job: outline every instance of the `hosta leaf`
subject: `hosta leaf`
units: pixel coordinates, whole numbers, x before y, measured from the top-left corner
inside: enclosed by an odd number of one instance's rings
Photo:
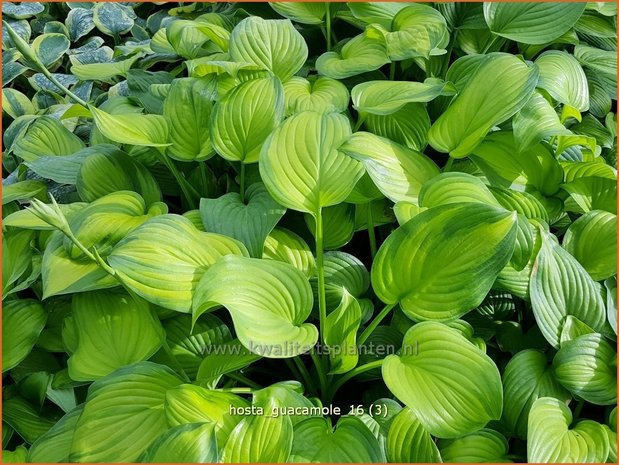
[[[584,213],[596,210],[603,210],[615,214],[617,213],[617,184],[614,179],[596,176],[589,176],[576,179],[561,186],[571,197],[565,201],[565,210]]]
[[[327,207],[322,210],[323,232],[323,249],[328,250],[341,248],[351,240],[355,231],[355,206],[347,203],[342,203],[334,206]],[[316,236],[316,223],[314,217],[309,214],[304,214],[305,222],[312,235]]]
[[[82,201],[90,202],[118,191],[133,191],[139,193],[144,199],[145,204],[149,206],[156,202],[160,202],[162,198],[159,187],[153,176],[142,164],[120,151],[95,153],[83,160],[76,178],[76,187]]]
[[[612,405],[617,403],[617,396],[616,351],[604,338],[601,334],[592,333],[579,336],[572,340],[563,342],[553,361],[553,365],[558,381],[574,395],[596,405]]]
[[[34,463],[58,463],[67,462],[70,454],[74,430],[83,409],[81,405],[65,415],[50,429],[36,440],[29,449],[28,456],[28,461]]]
[[[44,182],[38,181],[26,180],[7,185],[3,187],[2,205],[5,205],[15,201],[28,200],[33,198],[44,199],[46,196],[47,187]]]
[[[147,300],[163,307],[186,313],[190,312],[193,293],[197,284],[205,270],[223,256],[229,254],[247,255],[245,247],[235,240],[218,234],[201,232],[194,227],[190,220],[177,215],[163,215],[151,219],[125,237],[114,249],[107,259],[109,263],[123,282],[136,293]]]
[[[431,145],[437,150],[450,153],[453,158],[461,158],[469,154],[483,139],[492,127],[507,120],[524,106],[532,94],[538,79],[538,71],[512,55],[498,53],[488,55],[476,70],[462,91],[445,112],[438,118],[429,131],[428,138]],[[468,124],[461,124],[464,119]]]
[[[10,88],[2,89],[2,97],[3,101],[2,110],[8,114],[14,119],[24,115],[30,115],[35,113],[35,109],[29,98],[25,95],[17,90]]]
[[[172,157],[184,161],[196,160],[201,161],[208,159],[213,153],[210,135],[210,126],[212,107],[212,101],[215,95],[215,82],[204,79],[188,79],[176,79],[172,84],[163,106],[163,115],[167,120],[170,131],[170,140],[171,144],[167,150]]]
[[[362,261],[347,253],[340,251],[330,251],[324,254],[325,290],[325,295],[328,308],[333,309],[340,305],[341,301],[346,293],[348,293],[357,298],[361,297],[368,289],[370,284],[370,279],[368,271]],[[317,280],[313,278],[312,285],[317,292]]]
[[[386,303],[399,303],[406,314],[413,319],[454,319],[477,307],[483,300],[498,274],[512,255],[516,232],[516,215],[489,205],[468,203],[440,206],[420,213],[389,236],[380,248],[372,268],[372,283],[377,296]]]
[[[394,113],[387,115],[377,115],[368,113],[364,122],[369,131],[379,136],[390,139],[413,150],[423,151],[427,144],[427,133],[430,127],[430,119],[427,111],[425,107],[422,103],[408,103]]]
[[[24,441],[31,444],[48,431],[59,418],[40,411],[28,401],[21,397],[12,397],[3,401],[2,412],[2,418],[4,422],[14,429],[17,434],[22,437]]]
[[[167,121],[163,116],[157,115],[125,114],[111,114],[91,106],[89,106],[97,128],[103,136],[118,143],[142,146],[162,147],[170,145],[168,141],[169,137],[169,127]]]
[[[170,429],[157,438],[139,458],[139,462],[144,463],[170,463],[174,462],[187,463],[213,463],[217,462],[218,456],[218,452],[216,440],[214,433],[214,425],[209,423],[194,423],[176,426]]]
[[[570,398],[569,394],[558,382],[553,369],[544,353],[536,350],[524,350],[516,354],[508,363],[503,373],[504,407],[502,421],[508,431],[518,438],[526,439],[529,414],[532,405],[539,397],[552,397],[566,401]]]
[[[585,45],[577,45],[574,49],[574,56],[586,70],[590,70],[602,80],[602,84],[607,93],[613,98],[615,97],[613,90],[617,85],[616,69],[617,63],[616,55],[611,51],[603,50]]]
[[[335,374],[345,373],[356,367],[358,360],[358,356],[357,352],[353,350],[356,346],[356,339],[357,331],[361,323],[361,308],[357,300],[349,293],[344,289],[342,293],[342,298],[338,307],[327,315],[325,322],[325,333],[324,338],[325,344],[329,347],[330,373]]]
[[[406,407],[394,416],[389,426],[387,438],[387,456],[390,462],[395,463],[431,463],[442,462],[439,450],[428,432],[419,421],[411,408]]]
[[[449,41],[449,33],[445,19],[439,11],[428,5],[411,3],[396,13],[391,24],[391,31],[385,34],[388,55],[392,61],[420,57],[427,59],[432,55],[441,55],[445,53],[445,48]]]
[[[283,86],[285,98],[285,114],[289,115],[306,111],[314,111],[320,113],[336,112],[340,113],[345,111],[348,107],[349,95],[348,89],[340,81],[323,76],[310,80],[296,76],[288,80]],[[284,3],[277,3],[277,5],[284,5]]]
[[[230,256],[223,258],[205,272],[196,289],[193,305],[193,315],[194,321],[203,313],[219,306],[224,306],[231,314],[238,338],[245,347],[255,354],[273,358],[283,358],[292,357],[307,351],[317,342],[318,334],[314,325],[305,322],[311,311],[313,300],[310,284],[302,273],[290,265],[269,260],[253,259]],[[235,293],[229,293],[230,288],[238,289]]]
[[[392,81],[374,81],[364,82],[355,86],[352,90],[351,95],[354,108],[360,112],[378,115],[390,115],[396,112],[409,103],[418,102],[428,102],[441,95],[453,95],[454,89],[450,84],[432,77],[424,82]]]
[[[249,163],[257,162],[262,146],[269,135],[280,122],[284,113],[284,91],[278,78],[274,76],[246,81],[228,93],[216,104],[213,117],[212,138],[214,148],[221,156],[228,160]]]
[[[290,416],[284,415],[277,416],[267,415],[251,415],[243,418],[230,434],[222,450],[221,463],[259,463],[270,462],[275,463],[286,462],[290,454],[293,440],[293,426]],[[275,407],[279,407],[279,402],[272,400],[265,408],[266,413]]]
[[[279,404],[280,407],[289,408],[289,407],[298,408],[310,408],[315,406],[312,401],[303,395],[303,385],[297,381],[283,381],[271,385],[265,388],[253,392],[253,405],[258,407],[267,408],[275,403]],[[293,427],[301,421],[305,420],[308,416],[318,416],[310,410],[309,413],[299,414],[295,414],[289,415],[292,421]]]
[[[29,18],[43,12],[45,8],[44,5],[39,2],[29,2],[25,3],[21,2],[19,3],[5,2],[3,6],[3,14],[11,18],[20,19]]]
[[[283,83],[296,73],[304,64],[308,55],[308,50],[305,41],[289,20],[265,20],[256,16],[252,16],[243,20],[235,27],[230,36],[229,49],[230,56],[233,61],[248,62],[272,71]]]
[[[513,126],[514,138],[518,146],[521,151],[530,149],[536,144],[550,136],[569,135],[572,133],[560,123],[559,117],[550,103],[538,92],[534,92],[525,106],[513,117]]]
[[[142,362],[137,364],[119,369],[107,376],[96,381],[90,386],[83,412],[76,425],[71,450],[70,461],[91,462],[102,461],[135,461],[151,442],[168,429],[164,408],[165,395],[167,391],[181,384],[181,380],[167,367],[149,362]]]
[[[615,311],[617,308],[617,281],[616,277],[605,280],[604,284],[606,289],[607,296],[607,300],[606,304],[607,308],[607,313],[608,321],[611,326],[617,335],[617,312]]]
[[[329,463],[340,462],[344,463],[377,462],[385,462],[385,457],[376,438],[358,417],[346,416],[339,420],[334,431],[325,418],[309,418],[296,425],[294,429],[294,437],[290,458],[290,462],[316,462]]]
[[[230,414],[231,407],[238,408],[246,407],[250,404],[241,397],[230,393],[205,389],[194,385],[184,384],[167,391],[165,398],[165,414],[169,425],[173,427],[181,425],[201,423],[208,423],[214,425],[218,446],[222,447],[231,432],[243,417]]]
[[[552,346],[558,347],[563,324],[568,315],[574,316],[597,331],[601,329],[606,321],[605,308],[599,288],[583,267],[564,249],[559,245],[554,237],[549,233],[542,231],[542,245],[534,264],[531,279],[531,302],[536,321],[545,337]]]
[[[99,30],[105,34],[116,37],[127,32],[133,27],[135,15],[131,7],[118,3],[102,3],[100,4],[95,4],[93,8],[93,19],[96,26]]]
[[[361,162],[379,190],[388,198],[394,202],[401,201],[416,202],[422,185],[426,181],[439,174],[438,168],[433,161],[421,153],[400,145],[388,139],[380,137],[368,132],[356,132],[339,148],[344,153]]]
[[[285,17],[294,21],[302,24],[319,25],[323,23],[326,12],[326,7],[324,3],[312,2],[269,2],[269,4],[276,12]]]
[[[442,205],[462,203],[481,203],[498,207],[501,206],[481,179],[468,174],[455,172],[452,173],[442,173],[424,183],[420,191],[418,203],[420,207],[430,208]]]
[[[443,462],[448,463],[508,463],[513,461],[507,458],[508,447],[508,443],[506,438],[499,432],[484,428],[474,433],[455,439],[439,441],[440,454]]]
[[[206,231],[218,233],[241,241],[246,247],[252,257],[262,257],[263,248],[266,238],[282,217],[286,210],[273,200],[262,183],[257,183],[250,186],[245,194],[245,199],[241,199],[240,195],[234,192],[229,193],[217,199],[202,198],[200,202],[200,214]]]
[[[73,8],[67,15],[65,23],[69,32],[70,39],[73,41],[77,41],[82,37],[88,34],[95,26],[93,19],[93,10],[82,8]]]
[[[384,41],[381,37],[371,36],[366,32],[354,37],[343,46],[340,50],[336,51],[325,52],[316,59],[316,68],[320,74],[335,79],[343,79],[361,74],[367,72],[376,70],[389,62]]]
[[[305,241],[295,233],[283,228],[275,227],[265,240],[262,258],[275,260],[291,264],[305,274],[308,278],[314,275],[315,267],[315,260],[313,254]]]
[[[47,321],[47,315],[43,307],[38,301],[32,300],[13,300],[3,303],[2,318],[3,331],[2,356],[2,366],[3,372],[10,370],[20,363],[30,352],[34,346]]]
[[[609,452],[608,439],[602,425],[590,420],[582,420],[571,427],[572,415],[570,410],[565,403],[557,399],[549,397],[543,397],[534,402],[530,412],[527,442],[527,457],[529,462],[550,462],[595,463],[605,462]]]
[[[202,386],[215,387],[222,375],[236,371],[245,368],[262,357],[251,352],[236,339],[215,346],[200,364],[197,375],[197,379]],[[194,328],[199,328],[200,319],[194,326]]]
[[[394,16],[402,9],[409,5],[404,2],[349,2],[347,5],[354,17],[363,23],[368,24],[379,24],[385,28],[390,29]]]
[[[336,113],[322,114],[307,111],[290,117],[273,132],[264,145],[260,158],[260,174],[268,190],[278,203],[289,208],[317,215],[321,208],[340,203],[348,196],[363,173],[363,168],[360,163],[346,156],[339,148],[351,134],[350,124],[344,116]],[[304,144],[295,144],[298,139],[304,140]]]
[[[75,381],[89,381],[103,377],[119,368],[147,359],[157,351],[163,342],[163,330],[160,323],[153,315],[149,304],[141,299],[133,297],[125,293],[115,293],[110,290],[76,294],[73,298],[72,323],[78,343],[68,361],[69,376]]]
[[[40,61],[45,67],[49,67],[63,56],[68,50],[70,46],[70,41],[64,34],[54,33],[38,35],[30,46]]]
[[[27,132],[24,137],[20,137],[13,146],[13,153],[25,161],[32,161],[39,157],[51,155],[57,156],[66,155],[70,155],[84,148],[84,144],[77,136],[73,134],[54,118],[47,116],[43,116],[36,119],[28,128]]]
[[[124,60],[104,62],[82,63],[78,62],[74,55],[70,57],[72,64],[70,71],[73,75],[84,81],[87,80],[100,81],[110,83],[116,82],[116,77],[119,76],[125,77],[129,75],[130,70],[137,60],[138,56],[134,56]]]
[[[540,73],[538,87],[545,90],[557,101],[583,112],[589,109],[589,95],[587,78],[582,68],[577,60],[570,54],[566,52],[552,50],[545,52],[538,57],[535,61]]]
[[[453,438],[476,431],[485,425],[488,421],[499,418],[501,414],[503,395],[499,371],[493,361],[458,331],[436,322],[423,322],[415,325],[406,333],[401,355],[389,355],[385,360],[382,367],[383,378],[390,391],[413,411],[419,421],[429,433],[440,438]]]
[[[563,241],[563,247],[581,264],[594,280],[601,281],[616,274],[617,270],[615,257],[617,253],[616,245],[617,229],[617,219],[616,215],[600,210],[593,210],[586,213],[576,220],[566,231]]]
[[[3,297],[32,266],[33,255],[31,247],[31,243],[34,238],[32,231],[25,230],[5,231],[2,237],[2,248],[3,252],[2,259],[2,281]]]
[[[582,3],[576,3],[568,5],[560,3],[484,3],[484,15],[490,29],[494,33],[512,40],[528,44],[545,44],[553,41],[569,30],[577,21],[585,9],[586,5]]]

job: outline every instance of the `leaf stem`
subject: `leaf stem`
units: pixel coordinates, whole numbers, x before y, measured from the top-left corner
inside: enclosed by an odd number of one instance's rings
[[[325,32],[326,39],[326,43],[327,51],[331,51],[331,24],[330,3],[326,1],[325,6],[326,14],[325,12],[326,30],[326,34]]]
[[[227,388],[223,387],[225,388],[219,388],[214,390],[222,392],[227,392],[241,394],[252,394],[254,391],[254,389],[247,387],[231,387]]]
[[[263,387],[246,377],[238,373],[227,373],[226,376],[236,381],[244,384],[249,387],[259,390],[263,388]]]
[[[361,345],[366,342],[366,341],[376,328],[389,313],[397,304],[387,304],[365,329],[359,337],[357,341],[357,345]]]
[[[353,129],[353,132],[357,132],[361,127],[365,120],[365,115],[363,114],[359,114],[358,117],[357,121]]]
[[[443,172],[448,172],[450,171],[454,161],[454,158],[450,156],[449,157],[444,168],[443,167]]]
[[[377,252],[377,245],[375,232],[372,211],[372,204],[371,201],[368,205],[367,221],[369,241],[370,245],[371,257],[373,261]]]
[[[301,382],[305,385],[307,392],[313,395],[318,396],[318,392],[309,373],[305,367],[302,361],[297,357],[284,359],[288,367],[297,380]]]
[[[241,163],[240,172],[240,194],[241,200],[244,204],[245,202],[245,180],[246,174],[245,165],[242,161]]]
[[[331,400],[337,392],[341,386],[342,386],[351,379],[358,375],[377,368],[382,367],[383,359],[375,361],[359,366],[345,374],[340,378],[333,384],[330,392],[330,396],[329,400]]]
[[[573,415],[573,420],[572,422],[573,424],[577,422],[579,418],[585,403],[585,401],[581,399],[582,400],[579,400],[575,408]]]
[[[390,63],[389,74],[389,80],[393,81],[394,79],[395,81],[396,64],[397,63],[393,61]]]
[[[62,84],[44,67],[40,67],[40,71],[55,85],[64,92],[70,97],[82,106],[87,107],[88,103],[79,97]]]
[[[197,193],[193,187],[187,181],[178,168],[168,156],[164,153],[163,149],[159,148],[158,151],[160,160],[170,171],[174,177],[178,184],[191,210],[192,209],[196,209],[195,197],[199,197],[199,193]]]
[[[319,378],[320,387],[321,395],[324,396],[327,391],[327,380],[325,372],[323,366],[321,358],[311,349],[310,355],[316,367]]]
[[[322,208],[319,208],[316,217],[316,232],[315,236],[316,254],[316,260],[318,279],[318,294],[320,333],[320,339],[324,344],[326,317],[327,317],[326,304],[325,271],[324,273],[323,227]]]

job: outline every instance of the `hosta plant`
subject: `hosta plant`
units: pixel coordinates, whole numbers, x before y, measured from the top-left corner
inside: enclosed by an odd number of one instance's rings
[[[3,3],[2,437],[4,462],[616,462],[617,350],[616,7],[615,3],[234,3]]]

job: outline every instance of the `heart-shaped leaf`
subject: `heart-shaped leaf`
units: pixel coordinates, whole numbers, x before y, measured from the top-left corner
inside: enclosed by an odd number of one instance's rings
[[[284,85],[286,116],[305,111],[314,111],[320,113],[336,112],[340,113],[345,111],[348,107],[349,95],[348,89],[340,81],[323,76],[310,80],[296,76],[288,80]]]
[[[241,241],[246,247],[252,257],[262,257],[264,243],[267,237],[287,210],[274,201],[262,183],[251,184],[247,190],[244,201],[238,193],[229,193],[216,199],[200,199],[200,214],[206,231],[222,234]]]
[[[299,270],[288,264],[270,260],[254,259],[229,256],[221,259],[206,271],[196,289],[193,304],[193,317],[194,321],[205,312],[223,305],[230,312],[239,339],[243,345],[255,354],[271,358],[287,358],[306,352],[317,342],[318,332],[315,326],[304,322],[311,312],[313,298],[310,285],[306,278]],[[228,292],[231,286],[237,290],[233,293]]]
[[[91,106],[89,106],[97,128],[103,136],[113,141],[123,144],[127,144],[140,146],[163,147],[170,145],[169,140],[169,128],[167,120],[163,116],[157,115],[125,114],[111,114]]]
[[[302,24],[319,25],[323,23],[327,9],[324,3],[312,2],[298,2],[294,3],[290,2],[269,2],[269,4],[276,12],[285,17],[294,21]]]
[[[465,203],[446,205],[421,212],[390,235],[380,248],[372,268],[372,281],[375,292],[383,302],[393,304],[399,302],[405,313],[413,319],[455,319],[479,305],[487,294],[498,274],[512,255],[516,232],[516,214],[484,204]]]
[[[387,441],[387,456],[390,462],[395,463],[432,463],[441,462],[441,456],[437,446],[428,432],[419,421],[411,408],[406,407],[398,412],[391,422],[388,430]]]
[[[480,431],[455,439],[439,441],[440,454],[443,462],[448,463],[508,463],[513,461],[507,458],[508,447],[508,443],[506,438],[499,432],[488,429],[481,429]]]
[[[305,274],[308,278],[313,276],[315,269],[315,261],[314,256],[308,245],[301,237],[289,230],[283,228],[275,227],[267,237],[264,244],[264,249],[262,258],[275,260],[291,264]]]
[[[571,54],[565,52],[552,50],[544,52],[535,61],[540,73],[538,87],[545,90],[556,100],[560,103],[567,105],[581,112],[583,112],[589,109],[589,92],[587,78],[580,64]]]
[[[26,134],[18,139],[13,147],[13,153],[25,161],[33,161],[42,156],[47,156],[51,155],[55,156],[70,155],[84,148],[84,143],[75,135],[66,128],[57,120],[48,116],[43,116],[38,118],[29,126]]]
[[[157,438],[139,458],[139,462],[146,463],[170,463],[176,461],[182,463],[214,463],[218,461],[218,452],[216,440],[214,432],[214,425],[209,423],[195,423],[177,426],[170,429]]]
[[[489,421],[501,417],[503,394],[499,371],[492,360],[458,331],[440,323],[432,322],[423,322],[415,325],[406,333],[400,355],[389,355],[383,363],[382,374],[387,387],[414,412],[419,421],[429,433],[440,438],[452,438],[477,431]]]
[[[361,74],[367,72],[376,70],[382,66],[389,62],[384,41],[382,37],[378,36],[371,36],[365,32],[354,37],[343,45],[339,51],[328,51],[319,56],[316,61],[316,68],[320,74],[335,79],[343,79]]]

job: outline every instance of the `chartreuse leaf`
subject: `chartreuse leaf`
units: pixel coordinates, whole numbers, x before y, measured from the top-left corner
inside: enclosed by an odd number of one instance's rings
[[[149,206],[162,200],[161,191],[154,177],[140,162],[120,151],[106,152],[94,153],[83,160],[77,174],[76,185],[78,193],[83,201],[90,202],[118,191],[133,191],[138,193],[143,197],[145,204]]]
[[[501,416],[503,395],[499,371],[492,360],[457,330],[436,322],[423,322],[415,325],[405,334],[401,355],[390,355],[386,357],[382,367],[383,378],[387,386],[394,395],[411,409],[425,429],[434,436],[441,438],[455,438],[478,430],[488,422]]]
[[[447,52],[445,48],[449,42],[449,33],[445,19],[439,11],[428,5],[410,3],[399,11],[394,17],[389,32],[385,31],[385,40],[387,47],[387,53],[392,61],[420,57],[428,59],[431,55],[441,55]]]
[[[33,199],[31,198],[45,199],[47,188],[46,184],[40,181],[26,180],[4,186],[3,190],[2,203],[4,205],[15,201]]]
[[[513,461],[507,458],[508,447],[508,443],[506,438],[499,432],[485,428],[478,431],[456,439],[443,440],[439,441],[440,455],[444,463],[509,463]]]
[[[503,374],[504,408],[502,422],[510,433],[521,439],[526,439],[529,414],[532,405],[539,397],[552,397],[566,401],[570,399],[570,395],[558,382],[554,371],[545,354],[536,350],[529,349],[519,352],[508,362]]]
[[[323,23],[326,12],[326,7],[324,3],[312,2],[290,2],[286,3],[280,2],[269,2],[269,5],[279,14],[291,20],[302,24],[319,25]]]
[[[197,379],[202,386],[215,387],[220,379],[222,375],[240,370],[248,366],[262,357],[249,351],[246,347],[242,345],[238,339],[219,344],[211,350],[201,363],[198,370]],[[194,327],[199,327],[199,320]]]
[[[103,136],[113,141],[123,144],[127,144],[141,146],[164,147],[170,145],[169,140],[169,126],[167,121],[164,117],[159,115],[127,114],[110,114],[93,106],[89,106],[97,128]]]
[[[123,461],[135,461],[151,442],[168,428],[164,406],[167,391],[180,385],[181,381],[170,368],[149,362],[141,362],[117,370],[109,375],[94,382],[89,388],[83,412],[76,425],[71,448],[70,461],[88,462]]]
[[[280,122],[284,113],[284,92],[279,79],[275,76],[268,77],[247,81],[236,87],[222,98],[215,106],[213,118],[212,135],[213,145],[216,151],[227,160],[245,163],[257,163],[262,146],[269,135]]]
[[[347,244],[353,237],[355,230],[355,206],[348,203],[343,203],[332,206],[322,209],[323,233],[323,247],[327,250],[340,248]],[[305,222],[314,237],[316,234],[316,222],[313,216],[309,214],[304,214]]]
[[[205,270],[223,256],[229,254],[247,255],[247,249],[235,239],[213,233],[200,232],[187,218],[177,215],[162,215],[151,219],[127,235],[117,245],[109,256],[108,261],[122,282],[139,295],[148,301],[166,308],[186,313],[190,313],[193,294],[197,285]]]
[[[152,443],[139,458],[139,462],[144,463],[216,463],[218,460],[218,452],[213,423],[193,423],[176,426],[170,429],[165,432]]]
[[[606,289],[607,299],[606,298],[607,313],[608,321],[616,335],[617,333],[617,312],[615,311],[617,308],[617,281],[616,277],[605,280],[604,285]]]
[[[49,116],[43,116],[38,118],[29,126],[27,131],[23,137],[19,137],[13,146],[13,153],[25,161],[32,161],[39,157],[52,155],[57,156],[70,155],[84,148],[84,143],[75,135],[68,130],[57,120]]]
[[[589,109],[589,91],[587,78],[580,64],[571,54],[561,51],[551,50],[543,53],[534,61],[539,69],[539,80],[538,87],[545,90],[556,100],[560,103],[567,105],[581,112],[583,112]]]
[[[604,338],[600,333],[590,333],[581,335],[571,340],[562,342],[559,350],[553,360],[553,365],[558,381],[574,395],[596,405],[612,405],[617,403],[617,376],[616,371],[617,355],[615,349]]]
[[[567,230],[563,239],[563,246],[585,269],[595,281],[601,281],[615,275],[617,271],[615,256],[617,255],[616,241],[617,231],[617,218],[614,214],[600,210],[592,210],[579,217]]]
[[[195,385],[183,384],[167,391],[165,398],[165,414],[168,424],[173,427],[181,425],[201,423],[206,423],[214,425],[214,431],[219,448],[223,447],[230,433],[243,417],[231,414],[231,408],[241,409],[250,405],[246,400],[234,394],[220,391],[209,390]]]
[[[316,61],[316,68],[321,75],[336,79],[343,79],[361,74],[367,72],[376,70],[390,61],[387,55],[384,40],[381,36],[370,36],[367,31],[354,37],[343,45],[339,50],[326,52],[319,56]]]
[[[357,298],[361,297],[368,289],[370,284],[370,279],[368,271],[362,261],[347,253],[340,251],[329,251],[324,255],[325,289],[327,307],[333,309],[340,305],[346,292]],[[311,283],[317,296],[317,279],[312,279]]]
[[[218,233],[238,240],[244,244],[252,257],[262,257],[264,243],[267,237],[287,210],[280,206],[270,195],[262,183],[254,183],[247,189],[244,200],[237,192],[231,192],[216,199],[203,198],[200,202],[200,214],[206,231]]]
[[[423,151],[427,144],[427,133],[430,127],[430,119],[424,103],[408,103],[394,113],[387,115],[376,115],[369,112],[365,117],[364,123],[368,130],[376,135],[390,139],[413,150]]]
[[[117,76],[127,76],[131,68],[140,56],[136,55],[130,58],[118,61],[111,62],[91,63],[83,63],[79,62],[75,55],[71,55],[70,58],[72,65],[70,69],[71,73],[82,81],[90,80],[114,83]]]
[[[195,293],[193,301],[193,316],[194,322],[203,313],[223,305],[230,312],[238,337],[242,344],[255,354],[271,358],[286,358],[295,356],[308,351],[317,342],[318,334],[315,326],[304,322],[310,314],[313,302],[311,288],[305,276],[298,270],[289,264],[268,260],[243,258],[229,256],[221,259],[204,273]],[[237,290],[233,293],[228,292],[231,287]]]
[[[536,144],[550,136],[569,135],[572,133],[560,123],[559,117],[551,104],[538,92],[534,92],[525,106],[514,116],[512,124],[515,139],[520,151],[527,150]]]
[[[265,20],[256,16],[251,16],[241,21],[233,30],[230,36],[229,49],[230,58],[234,61],[251,63],[273,72],[283,83],[290,79],[304,64],[308,55],[308,50],[304,38],[294,27],[290,20]]]
[[[453,158],[463,158],[473,151],[490,130],[494,126],[507,120],[522,108],[529,99],[538,81],[538,70],[534,67],[530,67],[515,56],[501,53],[495,53],[486,56],[449,108],[439,117],[430,129],[428,136],[429,142],[436,150],[449,153]],[[462,124],[463,119],[468,124]]]
[[[320,416],[312,410],[317,410],[315,404],[309,399],[303,395],[304,387],[299,381],[283,381],[271,385],[265,388],[253,392],[253,405],[264,409],[270,405],[274,401],[279,403],[280,408],[273,411],[265,411],[266,414],[276,415],[284,412],[291,407],[295,409],[301,409],[299,414],[294,413],[289,415],[292,421],[293,426],[304,420],[309,416]]]
[[[214,152],[211,142],[211,113],[216,90],[216,80],[187,78],[174,80],[163,105],[163,115],[168,122],[171,145],[167,149],[171,157],[184,161],[202,161],[211,157]]]
[[[2,366],[3,372],[10,370],[20,363],[30,352],[34,346],[47,321],[47,315],[42,305],[37,301],[29,299],[25,300],[11,300],[3,303],[2,316],[3,333],[2,346]]]
[[[527,44],[543,44],[552,42],[570,29],[578,20],[587,5],[580,3],[566,5],[558,3],[508,3],[484,3],[484,16],[489,27],[493,33],[509,39]]]
[[[161,347],[164,336],[160,322],[153,315],[149,304],[141,299],[122,292],[104,291],[80,293],[73,295],[71,324],[76,338],[76,344],[68,361],[69,376],[75,381],[88,381],[101,378],[117,369],[149,358]]]
[[[337,113],[321,114],[309,111],[294,115],[281,124],[270,136],[263,147],[260,157],[260,175],[272,196],[279,204],[292,209],[317,215],[322,208],[340,203],[348,196],[363,173],[363,168],[360,163],[341,152],[339,148],[351,135],[350,123],[346,117]],[[295,142],[299,140],[303,140],[303,145]]]
[[[218,346],[232,339],[229,329],[220,319],[213,315],[205,315],[197,321],[193,328],[190,315],[179,315],[162,321],[170,352],[176,359],[185,372],[191,379],[195,379],[200,365],[205,357],[214,346]]]
[[[336,112],[340,113],[345,111],[348,107],[349,93],[345,85],[334,79],[323,76],[311,79],[296,76],[291,78],[285,83],[283,87],[285,98],[285,114],[289,115],[306,111],[314,111],[320,113]],[[282,2],[275,5],[285,5]],[[290,3],[291,6],[298,5]],[[314,3],[308,3],[310,6]]]
[[[435,319],[443,320],[457,318],[481,304],[497,276],[512,255],[516,233],[516,214],[485,204],[464,203],[445,205],[421,212],[391,234],[380,248],[372,267],[372,283],[377,296],[384,302],[390,304],[399,303],[406,315],[416,320]]]
[[[388,460],[393,463],[432,463],[441,462],[441,456],[437,447],[429,433],[419,421],[414,412],[411,408],[405,407],[396,414],[391,421],[388,431],[386,448]]]
[[[351,95],[354,108],[362,114],[391,115],[409,103],[418,102],[428,102],[441,95],[453,95],[455,89],[450,84],[438,79],[430,78],[424,82],[392,81],[369,81],[356,85],[352,90]]]
[[[390,28],[394,17],[401,9],[405,8],[408,4],[403,2],[349,2],[347,6],[354,17],[362,23],[367,25],[374,24],[378,24],[389,30]]]
[[[609,453],[609,446],[608,439],[602,425],[592,420],[582,420],[570,427],[572,420],[572,413],[563,401],[550,397],[542,397],[533,404],[529,417],[529,421],[527,441],[527,460],[532,463],[560,463],[564,462],[581,463],[598,463],[605,462]]]
[[[309,418],[295,425],[292,449],[289,460],[290,462],[355,463],[368,462],[385,462],[385,456],[376,438],[360,418],[353,416],[344,416],[338,422],[334,431],[329,422],[323,418]]]
[[[565,210],[575,212],[584,213],[595,210],[603,210],[615,214],[617,213],[617,184],[614,179],[596,176],[589,176],[576,179],[561,186],[570,196],[565,202]]]
[[[3,252],[2,259],[2,282],[3,296],[10,291],[11,287],[18,281],[21,276],[25,274],[32,265],[32,258],[33,256],[31,244],[34,238],[33,232],[26,230],[13,230],[4,232],[2,239],[2,248]]]
[[[501,206],[481,179],[465,173],[453,172],[448,172],[440,174],[423,184],[419,196],[419,207],[433,208],[442,205],[462,203],[481,203],[498,207]]]
[[[78,420],[83,410],[83,406],[80,406],[63,416],[54,426],[41,436],[33,443],[28,452],[28,461],[32,463],[57,463],[68,462],[72,443],[74,430]]]
[[[362,312],[358,301],[345,289],[343,289],[341,301],[338,307],[327,315],[325,326],[325,333],[324,338],[325,344],[329,347],[330,371],[331,374],[339,374],[348,372],[356,366],[358,361],[358,353],[355,351],[357,331],[361,323]]]
[[[284,228],[276,227],[270,233],[265,240],[262,258],[275,260],[288,263],[298,269],[309,278],[313,276],[315,269],[315,260],[313,254],[308,245],[303,239],[295,233]]]
[[[403,201],[416,202],[422,185],[430,179],[439,174],[438,168],[432,160],[421,153],[398,144],[388,139],[366,132],[355,132],[339,149],[352,158],[361,162],[374,183],[385,196],[394,202]]]
[[[558,347],[562,328],[567,316],[571,315],[577,318],[597,331],[601,330],[606,320],[605,306],[598,286],[575,258],[559,245],[556,239],[549,233],[540,229],[542,243],[533,267],[530,284],[531,304],[536,321],[544,336],[553,347]]]

